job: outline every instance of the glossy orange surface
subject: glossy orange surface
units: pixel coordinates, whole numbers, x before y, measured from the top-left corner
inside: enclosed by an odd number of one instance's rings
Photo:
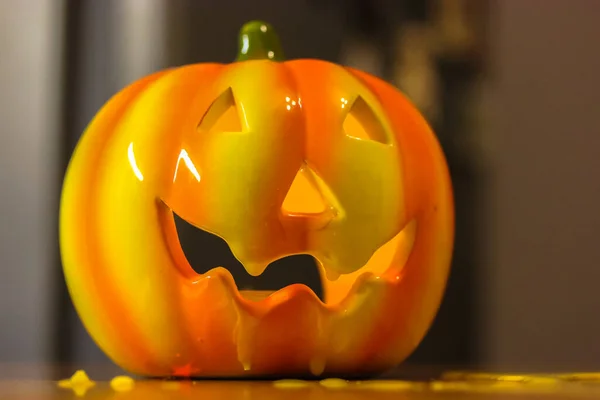
[[[60,223],[63,264],[69,290],[80,317],[95,341],[116,363],[132,373],[149,376],[214,376],[358,374],[384,370],[401,362],[418,345],[433,320],[445,288],[453,242],[454,219],[451,186],[445,159],[433,133],[417,110],[391,85],[360,71],[317,60],[274,61],[280,53],[268,50],[265,59],[253,58],[229,64],[198,64],[162,71],[133,83],[108,101],[85,131],[74,153],[64,182]],[[194,272],[180,248],[173,213],[199,228],[222,237],[250,274],[260,275],[271,262],[292,254],[311,254],[319,261],[326,300],[322,301],[306,286],[295,284],[272,293],[240,293],[225,265],[200,275]],[[268,33],[272,28],[258,24],[252,34]]]

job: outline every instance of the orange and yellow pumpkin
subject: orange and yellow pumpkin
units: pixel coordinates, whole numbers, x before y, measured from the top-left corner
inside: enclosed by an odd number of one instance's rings
[[[132,373],[148,376],[235,376],[360,374],[380,371],[402,362],[419,344],[435,316],[445,288],[453,243],[454,217],[451,187],[446,162],[437,140],[422,116],[394,87],[366,73],[319,60],[284,61],[271,25],[254,21],[242,27],[238,60],[230,64],[196,64],[159,72],[135,82],[111,98],[89,125],[73,155],[64,181],[60,220],[61,249],[67,285],[81,320],[100,348],[116,363]],[[325,301],[321,301],[306,285],[296,284],[261,296],[239,291],[225,264],[204,274],[194,273],[181,249],[174,223],[174,212],[192,225],[223,238],[249,273],[258,276],[271,262],[293,254],[311,254],[319,262]]]

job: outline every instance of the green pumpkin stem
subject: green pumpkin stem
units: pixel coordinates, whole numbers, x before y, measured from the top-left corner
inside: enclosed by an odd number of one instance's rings
[[[283,61],[284,57],[279,38],[275,30],[270,24],[260,21],[250,21],[242,26],[239,35],[239,51],[236,61],[241,61],[265,59],[275,61]]]

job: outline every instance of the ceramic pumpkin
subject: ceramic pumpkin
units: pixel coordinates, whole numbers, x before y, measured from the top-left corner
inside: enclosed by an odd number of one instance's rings
[[[453,243],[453,201],[446,161],[435,137],[419,112],[394,87],[364,72],[318,60],[284,61],[277,38],[270,24],[252,21],[241,28],[239,58],[231,64],[196,64],[155,73],[128,86],[107,102],[85,131],[70,161],[63,188],[60,221],[61,250],[67,285],[80,318],[97,344],[116,363],[133,374],[164,377],[324,376],[374,373],[398,364],[416,348],[432,322],[445,289]],[[200,229],[223,238],[250,275],[260,275],[271,262],[293,254],[310,254],[318,261],[325,300],[321,300],[306,285],[293,284],[267,294],[239,290],[226,264],[202,274],[195,273],[182,252],[174,222],[174,214]]]

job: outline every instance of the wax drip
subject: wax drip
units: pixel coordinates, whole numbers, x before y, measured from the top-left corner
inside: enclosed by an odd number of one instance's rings
[[[236,306],[237,318],[236,325],[234,329],[234,340],[237,350],[237,357],[244,370],[248,372],[251,368],[251,363],[253,352],[253,345],[255,333],[259,321],[254,317],[250,316],[243,310]]]
[[[330,326],[328,322],[329,318],[324,313],[326,312],[321,310],[318,315],[316,328],[317,332],[315,354],[311,359],[309,363],[309,371],[315,376],[321,375],[325,369],[327,361],[327,350],[329,343]]]

